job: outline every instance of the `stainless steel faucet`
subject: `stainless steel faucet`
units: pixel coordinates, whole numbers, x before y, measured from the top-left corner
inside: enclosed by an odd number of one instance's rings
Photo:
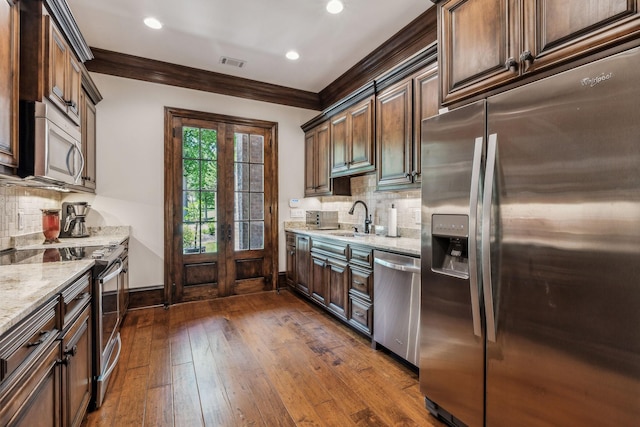
[[[365,234],[369,234],[370,232],[370,227],[369,227],[372,222],[370,215],[368,213],[368,208],[365,202],[361,200],[356,200],[349,211],[348,210],[348,214],[353,215],[354,213],[355,206],[359,203],[363,205],[365,210],[364,232]]]

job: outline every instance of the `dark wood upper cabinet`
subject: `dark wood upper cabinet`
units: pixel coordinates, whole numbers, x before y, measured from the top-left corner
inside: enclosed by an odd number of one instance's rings
[[[19,63],[19,5],[12,0],[0,1],[0,172],[11,172],[18,166],[18,121],[19,77],[18,69]]]
[[[375,167],[374,136],[373,121],[374,97],[372,96],[342,112],[337,114],[331,118],[331,177],[359,174],[373,171]]]
[[[330,131],[329,122],[324,122],[305,133],[305,196],[310,196],[331,195],[331,190],[330,171],[329,164],[330,154],[329,150],[330,144]]]
[[[380,92],[376,99],[376,146],[378,158],[377,177],[377,188],[391,188],[412,183],[412,158],[413,130],[412,125],[413,81],[410,77]]]
[[[437,115],[439,110],[439,102],[438,69],[437,64],[434,63],[418,74],[413,80],[415,97],[413,107],[414,110],[413,159],[412,175],[414,183],[421,183],[421,148],[422,120]]]
[[[640,31],[636,0],[450,0],[438,2],[439,53],[442,99],[443,106],[500,86],[537,71],[561,64],[630,38]]]

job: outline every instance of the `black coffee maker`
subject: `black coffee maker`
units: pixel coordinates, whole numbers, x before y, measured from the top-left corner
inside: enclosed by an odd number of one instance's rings
[[[86,226],[85,221],[90,205],[86,202],[63,202],[62,207],[62,222],[63,226],[59,237],[89,237]]]

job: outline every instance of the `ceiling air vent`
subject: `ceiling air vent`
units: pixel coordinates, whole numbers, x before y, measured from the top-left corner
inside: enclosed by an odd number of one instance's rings
[[[231,66],[239,68],[243,68],[246,63],[246,61],[238,59],[231,58],[223,56],[220,59],[220,63],[222,64]]]

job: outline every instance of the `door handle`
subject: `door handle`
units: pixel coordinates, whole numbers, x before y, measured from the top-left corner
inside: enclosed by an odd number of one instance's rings
[[[468,249],[469,259],[469,276],[473,325],[474,334],[480,338],[482,335],[482,325],[480,311],[480,290],[478,276],[477,253],[477,215],[479,192],[481,162],[482,158],[483,141],[484,137],[477,137],[475,140],[474,154],[472,166],[470,201],[469,224],[469,245]]]
[[[482,244],[483,286],[487,335],[487,339],[492,342],[496,342],[497,328],[497,324],[495,316],[493,294],[493,287],[491,273],[491,217],[493,189],[495,169],[497,153],[497,134],[491,134],[488,141],[487,156],[487,162],[485,174],[482,214]]]

